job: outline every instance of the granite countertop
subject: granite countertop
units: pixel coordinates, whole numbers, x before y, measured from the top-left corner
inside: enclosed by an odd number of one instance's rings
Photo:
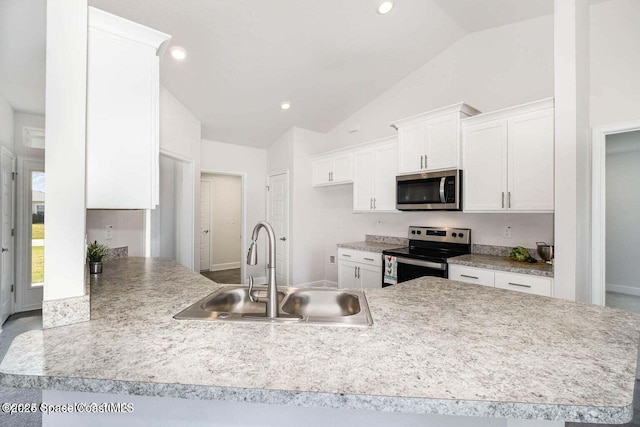
[[[91,285],[92,321],[22,334],[15,339],[0,366],[0,384],[17,387],[286,404],[290,405],[368,409],[382,411],[611,423],[622,423],[631,419],[640,326],[640,316],[618,310],[429,277],[406,282],[388,288],[365,290],[375,325],[365,328],[175,320],[172,316],[221,286],[167,259],[126,258],[105,263],[103,275]]]
[[[337,245],[339,248],[343,248],[374,252],[382,253],[384,250],[394,249],[408,246],[405,244],[397,244],[385,243],[369,241],[359,241],[361,242],[341,243]]]
[[[514,261],[506,257],[491,255],[469,254],[450,258],[447,260],[449,264],[455,264],[473,267],[484,268],[502,271],[540,276],[545,277],[554,277],[553,269],[553,265],[545,263],[541,261],[532,264],[528,263]]]

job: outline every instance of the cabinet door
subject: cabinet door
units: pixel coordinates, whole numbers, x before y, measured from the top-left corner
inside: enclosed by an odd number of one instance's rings
[[[424,123],[417,124],[400,127],[398,130],[398,167],[399,173],[419,172],[424,170],[424,156],[426,153],[426,140],[427,134],[426,127]]]
[[[352,156],[349,154],[333,158],[332,183],[339,183],[352,182],[353,178],[352,171]]]
[[[427,122],[426,126],[427,138],[427,145],[425,157],[425,170],[433,170],[457,168],[459,165],[459,119],[459,114],[451,114],[436,118]]]
[[[322,159],[313,161],[313,186],[326,185],[330,183],[330,174],[332,171],[332,163],[333,163],[331,159]]]
[[[385,145],[376,150],[375,155],[374,167],[375,171],[374,176],[374,212],[379,211],[396,211],[396,186],[397,164],[398,153],[397,148],[397,143]]]
[[[468,126],[463,129],[463,162],[464,166],[463,175],[464,188],[463,195],[464,211],[506,211],[507,183],[507,120],[498,120],[490,122]]]
[[[146,209],[155,208],[157,166],[152,162],[158,162],[156,149],[157,145],[157,96],[158,81],[156,52],[154,48],[90,28],[88,41],[87,130],[86,207],[101,209]],[[113,172],[117,164],[117,173]]]
[[[339,261],[338,266],[338,288],[354,289],[360,287],[360,282],[357,276],[357,268],[358,264],[352,262],[344,261]]]
[[[373,208],[374,186],[374,176],[378,173],[374,169],[374,164],[375,152],[371,150],[357,153],[354,156],[354,175],[353,196],[354,200],[353,211],[371,211]]]
[[[547,109],[510,118],[508,124],[509,146],[508,189],[508,208],[512,211],[553,211],[554,207],[554,118],[553,109]]]
[[[382,287],[382,260],[379,266],[377,267],[361,264],[358,265],[359,271],[359,278],[360,286],[365,289],[376,289]]]

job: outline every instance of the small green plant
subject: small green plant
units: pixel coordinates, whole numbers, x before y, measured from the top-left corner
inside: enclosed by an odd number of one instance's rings
[[[87,246],[87,258],[89,262],[101,262],[104,257],[108,251],[108,246],[103,244],[98,243],[95,241]]]

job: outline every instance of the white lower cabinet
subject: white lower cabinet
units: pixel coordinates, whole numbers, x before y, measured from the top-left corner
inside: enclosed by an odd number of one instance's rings
[[[499,271],[488,269],[449,264],[449,279],[469,283],[477,284],[521,292],[551,297],[553,294],[553,278]]]
[[[338,288],[382,288],[382,253],[362,251],[352,249],[338,248]]]

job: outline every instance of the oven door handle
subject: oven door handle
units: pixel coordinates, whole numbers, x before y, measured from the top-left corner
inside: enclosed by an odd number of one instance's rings
[[[445,189],[446,177],[442,177],[440,181],[440,185],[439,190],[440,200],[442,204],[445,204],[446,202]]]
[[[400,264],[405,264],[417,266],[422,267],[426,267],[443,271],[447,269],[447,263],[438,263],[427,261],[412,259],[408,258],[396,257],[397,263]]]

